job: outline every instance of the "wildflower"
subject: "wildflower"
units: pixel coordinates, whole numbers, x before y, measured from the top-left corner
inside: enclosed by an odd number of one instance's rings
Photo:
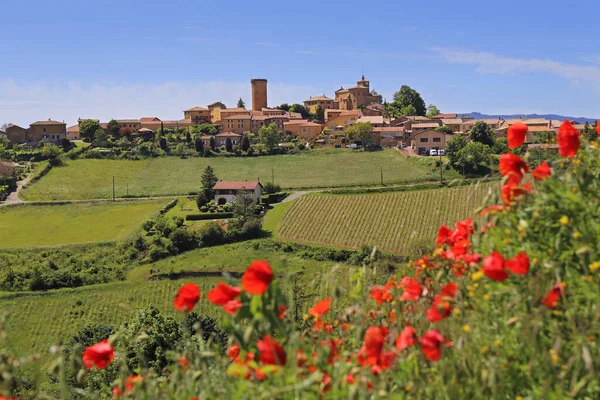
[[[591,272],[594,273],[598,270],[600,269],[600,261],[597,261],[593,263],[589,266]]]
[[[125,379],[125,393],[132,392],[136,384],[138,384],[142,382],[142,377],[137,375],[131,375]]]
[[[269,285],[273,278],[273,273],[269,264],[265,261],[254,261],[245,272],[242,277],[242,286],[244,290],[251,294],[260,295],[264,294],[267,290]]]
[[[417,339],[416,332],[411,326],[406,326],[397,338],[396,341],[396,350],[401,351],[417,343]]]
[[[94,345],[87,347],[84,351],[82,356],[82,360],[85,365],[87,369],[91,369],[94,365],[100,369],[106,368],[109,363],[114,359],[114,348],[108,343],[108,339],[105,339],[100,342]]]
[[[495,345],[499,347],[502,346],[502,341],[498,339],[495,341]]]
[[[221,281],[218,285],[207,294],[207,299],[213,303],[217,305],[223,306],[226,312],[233,315],[236,313],[239,308],[241,308],[242,304],[239,300],[233,300],[237,297],[241,295],[241,289],[237,287],[230,286],[222,282]]]
[[[519,198],[532,190],[531,184],[526,184],[521,187],[517,184],[509,180],[509,182],[501,187],[501,192],[502,198],[505,204],[508,205]]]
[[[600,136],[600,120],[599,122],[598,120],[597,125],[595,129],[597,134]]]
[[[236,344],[236,345],[231,346],[228,351],[228,357],[232,362],[238,358],[240,353],[240,346]]]
[[[180,288],[174,301],[174,306],[178,311],[184,312],[184,310],[191,311],[200,298],[200,290],[196,284],[189,283],[184,285]]]
[[[431,330],[424,334],[419,340],[421,347],[422,352],[427,360],[436,361],[440,359],[442,351],[442,344],[444,343],[444,339],[438,330]]]
[[[333,365],[335,360],[339,359],[340,357],[339,347],[342,342],[343,344],[343,339],[329,339],[327,340],[322,342],[321,345],[323,347],[329,346],[330,350],[327,360],[328,365]]]
[[[189,367],[189,362],[185,356],[180,356],[178,359],[178,364],[179,364],[181,368],[186,369],[190,368]]]
[[[558,132],[557,139],[559,146],[559,154],[564,157],[572,158],[576,153],[580,146],[580,134],[573,126],[569,121],[565,120],[561,125]]]
[[[481,353],[484,354],[486,354],[489,350],[488,346],[483,346],[481,349]]]
[[[376,301],[377,305],[379,305],[385,302],[389,302],[393,300],[394,297],[390,294],[386,288],[381,286],[376,286],[370,293],[370,297],[372,298]]]
[[[526,275],[529,269],[530,263],[527,254],[523,251],[516,256],[511,259],[505,260],[505,267],[513,273],[519,275]]]
[[[566,285],[563,283],[557,283],[548,293],[546,297],[541,301],[546,307],[550,309],[554,309],[558,304],[558,300],[564,293],[564,289]]]
[[[499,168],[500,173],[504,176],[508,176],[508,182],[518,185],[521,181],[523,177],[524,173],[530,171],[525,161],[520,157],[512,153],[505,153],[500,156]]]
[[[427,310],[426,315],[427,319],[431,322],[438,322],[444,319],[450,315],[451,311],[450,303],[440,296],[436,296],[434,300],[431,309]]]
[[[508,143],[508,148],[513,149],[520,146],[524,143],[527,131],[528,131],[528,126],[521,122],[517,122],[511,125],[508,129],[507,135]]]
[[[549,164],[546,162],[542,162],[541,164],[532,171],[532,177],[537,180],[541,181],[545,179],[549,176],[551,175],[551,170]]]
[[[489,301],[490,300],[490,296],[487,294],[486,293],[483,297],[483,298],[485,301]]]
[[[469,325],[464,325],[463,328],[462,328],[464,332],[468,333],[472,330],[471,329]]]
[[[477,281],[483,278],[486,275],[481,271],[477,271],[471,275],[471,279],[474,281]]]
[[[448,226],[442,225],[439,230],[437,236],[436,243],[441,244],[450,244],[449,240],[451,235],[454,232],[447,227]]]
[[[491,279],[497,281],[503,281],[507,279],[509,275],[507,271],[504,268],[504,260],[502,256],[495,250],[491,255],[485,258],[484,263],[484,267],[480,270]]]
[[[286,355],[285,351],[280,344],[269,335],[265,335],[263,339],[257,342],[257,347],[260,353],[259,355],[259,359],[261,363],[269,365],[286,365]]]
[[[418,300],[421,295],[423,290],[422,286],[418,283],[416,279],[406,277],[402,279],[401,284],[404,288],[404,292],[401,297],[401,300]]]
[[[562,216],[559,221],[561,225],[565,225],[569,224],[569,217],[567,216]]]
[[[308,310],[309,314],[316,318],[321,316],[329,311],[330,308],[331,298],[327,298],[324,300],[316,303],[314,307]]]
[[[282,320],[285,319],[285,315],[286,307],[285,305],[280,305],[279,309],[278,310],[278,318]]]
[[[382,371],[387,369],[392,365],[396,358],[396,355],[390,351],[384,352],[383,349],[385,340],[389,332],[385,327],[380,327],[375,326],[368,328],[365,334],[364,343],[359,352],[357,358],[360,365],[365,366],[371,366],[371,370],[373,374],[377,374]]]

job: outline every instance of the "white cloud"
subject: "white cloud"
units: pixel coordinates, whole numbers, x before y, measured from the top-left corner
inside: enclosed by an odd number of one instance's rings
[[[205,106],[215,101],[223,101],[227,106],[234,107],[239,97],[243,98],[248,108],[251,107],[250,79],[244,82],[212,81],[201,82],[195,81],[175,81],[156,83],[123,83],[105,82],[87,83],[78,81],[60,82],[28,82],[9,80],[0,80],[0,125],[9,122],[25,126],[32,122],[49,118],[64,121],[70,125],[76,123],[77,117],[96,118],[105,121],[114,118],[138,118],[150,116],[156,116],[162,119],[183,119],[183,110],[195,106]],[[269,106],[274,106],[284,103],[301,102],[320,90],[313,87],[269,82],[268,91]]]
[[[448,62],[456,64],[471,64],[477,66],[476,72],[495,74],[512,74],[522,72],[542,72],[554,74],[575,83],[586,83],[591,84],[595,87],[600,89],[600,67],[595,66],[571,64],[557,61],[532,58],[514,58],[499,56],[492,53],[463,50],[456,50],[441,48],[430,48],[429,50],[434,51],[441,58]]]

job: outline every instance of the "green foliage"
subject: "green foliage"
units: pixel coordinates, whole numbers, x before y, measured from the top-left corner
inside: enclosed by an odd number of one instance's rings
[[[477,121],[473,126],[469,132],[469,137],[472,142],[477,142],[481,143],[485,145],[492,146],[494,145],[494,134],[491,128],[486,122],[482,121]]]
[[[447,142],[446,147],[446,153],[452,166],[457,169],[460,164],[459,161],[460,157],[459,156],[459,152],[467,145],[467,141],[465,136],[461,134],[456,134],[451,140]]]
[[[210,201],[214,199],[214,185],[218,182],[218,178],[210,165],[206,165],[208,166],[205,168],[201,177],[201,187],[200,192],[197,198],[197,204],[199,208],[205,205]]]
[[[87,139],[91,141],[94,139],[95,134],[98,129],[102,129],[98,121],[96,121],[91,119],[87,119],[82,121],[79,125],[79,134],[82,139]]]
[[[194,134],[197,136],[205,135],[209,135],[213,136],[217,134],[219,132],[218,131],[217,127],[213,125],[208,123],[203,123],[205,124],[196,125],[189,128],[190,133]]]
[[[263,124],[258,133],[260,143],[266,147],[271,152],[277,145],[279,136],[279,132],[276,123],[272,123],[267,126]]]
[[[99,128],[94,132],[92,146],[95,147],[107,147],[108,143],[108,136],[105,131],[101,128]]]
[[[488,145],[473,141],[466,144],[457,154],[458,159],[457,164],[464,168],[465,172],[482,174],[489,171],[491,149]]]
[[[393,102],[388,104],[386,110],[389,115],[394,118],[409,115],[426,116],[426,108],[425,103],[420,94],[415,90],[406,85],[402,85],[399,91],[395,92]]]
[[[247,152],[250,148],[250,142],[248,136],[249,135],[244,135],[241,142],[241,147],[242,151]]]
[[[285,111],[289,111],[291,107],[289,104],[285,103],[284,103],[274,108],[279,109]]]
[[[281,187],[280,185],[269,181],[264,184],[263,191],[264,194],[269,194],[276,193],[281,191]]]
[[[447,125],[443,125],[435,129],[436,131],[441,132],[447,135],[453,135],[454,133],[452,129],[448,126]]]
[[[320,106],[322,105],[317,105],[315,108],[315,120],[319,121],[320,122],[324,122],[325,120],[325,110]]]
[[[303,119],[309,119],[311,115],[309,111],[303,105],[296,103],[291,105],[288,111],[291,112],[300,113]]]
[[[226,141],[226,151],[228,152],[232,152],[233,150],[233,146],[232,142],[230,138],[227,138]]]
[[[494,144],[491,149],[492,154],[502,154],[508,152],[508,142],[506,138],[499,137],[501,138],[495,138]]]
[[[108,135],[114,138],[118,138],[121,136],[120,133],[120,126],[116,120],[112,119],[108,122],[107,127],[107,131]],[[95,134],[95,129],[94,132]]]
[[[245,103],[242,99],[241,96],[237,102],[237,108],[245,108]]]
[[[346,128],[346,132],[349,137],[354,140],[358,140],[362,141],[362,144],[365,149],[367,148],[367,145],[373,141],[373,125],[369,122],[358,122],[353,125]]]
[[[46,143],[43,147],[41,152],[42,156],[48,159],[50,164],[53,166],[60,165],[60,161],[58,157],[63,154],[61,148],[52,143]]]
[[[434,105],[433,104],[429,104],[427,107],[427,111],[426,115],[428,118],[432,118],[435,116],[440,114],[440,110]]]

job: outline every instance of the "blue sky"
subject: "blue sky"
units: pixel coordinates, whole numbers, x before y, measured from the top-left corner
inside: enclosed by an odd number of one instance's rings
[[[269,79],[269,105],[299,102],[312,95],[326,94],[331,97],[337,88],[354,84],[363,71],[372,87],[389,100],[403,83],[419,90],[426,102],[435,104],[442,112],[527,113],[558,113],[573,116],[600,117],[600,35],[597,20],[600,4],[597,0],[443,1],[327,1],[315,2],[144,0],[12,1],[2,0],[0,31],[0,123],[11,122],[25,125],[36,120],[51,118],[74,124],[77,117],[126,118],[157,116],[163,119],[183,118],[182,109],[221,100],[231,107],[240,96],[250,105],[249,79],[257,77]]]

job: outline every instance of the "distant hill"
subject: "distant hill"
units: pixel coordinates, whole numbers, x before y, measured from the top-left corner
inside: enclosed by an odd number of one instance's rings
[[[582,124],[586,122],[592,123],[597,120],[594,118],[576,117],[566,116],[554,114],[512,114],[508,115],[494,114],[484,114],[477,112],[472,112],[468,113],[458,113],[459,116],[465,115],[477,119],[493,118],[512,119],[520,118],[524,119],[539,118],[544,118],[550,120],[559,120],[561,121],[566,119],[570,121],[576,121]]]

